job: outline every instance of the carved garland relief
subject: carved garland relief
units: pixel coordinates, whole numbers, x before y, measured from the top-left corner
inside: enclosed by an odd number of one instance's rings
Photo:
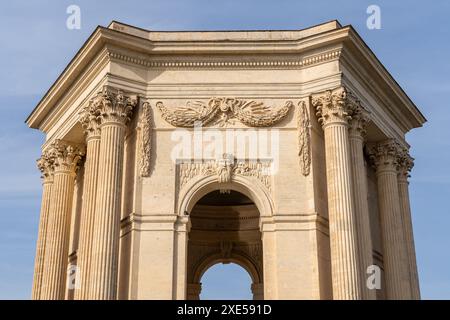
[[[142,110],[138,124],[138,128],[140,132],[139,145],[139,150],[140,154],[139,165],[140,174],[142,177],[146,177],[150,176],[151,170],[151,151],[152,128],[151,121],[152,121],[150,105],[147,101],[142,104]]]
[[[274,125],[286,117],[294,105],[292,101],[286,101],[283,106],[276,108],[270,107],[261,102],[231,98],[212,98],[207,101],[189,101],[184,105],[172,108],[166,107],[162,101],[156,102],[156,107],[160,110],[162,118],[170,124],[176,127],[194,127],[197,123],[202,126],[209,124],[217,124],[222,127],[228,124],[233,124],[235,119],[250,127],[266,127]],[[146,101],[142,106],[142,110],[138,126],[140,133],[140,159],[139,167],[141,177],[150,177],[152,117],[150,104]],[[310,121],[305,102],[300,100],[298,111],[297,121],[298,129],[298,152],[301,171],[304,176],[309,175],[311,162],[310,137]],[[202,163],[188,163],[189,168],[184,168],[187,164],[182,164],[180,172],[187,171],[191,175],[195,172],[193,176],[200,174],[206,175],[208,170],[212,170],[213,165],[218,171],[219,182],[224,183],[230,181],[233,170],[241,172],[246,175],[254,172],[255,168],[251,168],[251,162],[246,163],[249,167],[243,170],[242,163],[229,165],[226,159],[220,159],[216,161],[206,161]],[[258,177],[264,185],[270,189],[267,177],[263,178],[259,173]],[[180,187],[186,183],[186,174],[182,173]],[[257,166],[262,164],[254,161]]]
[[[201,101],[189,101],[184,105],[172,108],[167,108],[162,101],[156,102],[156,106],[160,111],[163,119],[167,122],[176,127],[193,127],[197,122],[203,126],[212,123],[217,124],[222,127],[233,123],[233,118],[248,126],[253,127],[266,127],[271,126],[279,122],[286,117],[293,105],[292,101],[286,101],[282,107],[274,108],[268,106],[263,103],[252,100],[244,100],[233,98],[210,98],[207,102]]]
[[[310,130],[311,127],[308,112],[306,108],[306,104],[304,101],[300,101],[298,105],[299,106],[297,119],[298,129],[299,160],[301,171],[304,176],[308,176],[310,172],[311,161]]]

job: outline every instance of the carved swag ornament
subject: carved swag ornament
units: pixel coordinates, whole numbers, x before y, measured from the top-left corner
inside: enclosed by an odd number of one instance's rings
[[[188,101],[185,105],[172,108],[167,108],[162,101],[157,101],[156,106],[161,112],[163,120],[176,127],[194,127],[198,122],[203,126],[214,121],[222,127],[233,122],[231,119],[236,119],[248,126],[253,127],[267,127],[275,124],[284,119],[293,106],[292,101],[288,101],[280,108],[275,109],[265,105],[263,102],[257,102],[253,100],[248,101],[234,98],[212,98],[206,102],[202,101]]]

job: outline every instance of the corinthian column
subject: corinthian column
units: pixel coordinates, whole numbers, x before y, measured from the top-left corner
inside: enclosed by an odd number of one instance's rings
[[[413,166],[413,158],[410,157],[407,149],[404,149],[399,159],[398,172],[398,186],[400,202],[400,209],[403,225],[403,232],[405,240],[409,270],[411,293],[411,298],[416,300],[420,299],[420,293],[416,258],[412,222],[408,186],[409,182],[408,181],[409,173]]]
[[[50,203],[47,238],[45,252],[45,257],[43,282],[43,286],[41,294],[41,299],[50,299],[55,300],[64,299],[67,271],[70,223],[72,207],[72,202],[74,187],[74,182],[78,165],[83,153],[76,147],[59,140],[57,140],[51,145],[50,149],[54,156],[54,178],[52,194]]]
[[[90,279],[90,269],[93,257],[92,252],[92,244],[94,236],[94,226],[98,171],[100,148],[100,130],[99,126],[100,106],[98,101],[92,100],[86,108],[84,108],[80,114],[80,122],[86,134],[86,156],[84,172],[83,200],[82,204],[80,224],[80,233],[77,264],[77,275],[80,284],[79,288],[75,288],[75,300],[87,299],[88,295]]]
[[[369,289],[365,280],[367,277],[366,269],[373,264],[372,251],[372,245],[370,224],[368,200],[367,178],[367,174],[365,166],[363,150],[364,144],[366,126],[369,120],[369,114],[363,107],[358,104],[354,108],[350,125],[349,135],[351,155],[352,171],[355,201],[355,212],[356,230],[358,246],[358,260],[361,285],[362,299],[376,299],[376,291]]]
[[[404,240],[401,216],[398,185],[397,178],[397,168],[399,152],[399,145],[392,139],[379,143],[369,148],[370,156],[375,166],[377,177],[379,208],[383,249],[383,257],[387,299],[408,299],[410,295],[408,267],[406,260],[406,252],[404,249]]]
[[[332,279],[333,299],[362,299],[357,252],[357,240],[355,222],[354,202],[348,129],[348,124],[351,110],[348,105],[352,100],[344,88],[339,88],[332,91],[326,91],[325,93],[313,96],[312,103],[317,108],[319,119],[323,127],[325,139],[325,147],[327,182],[329,223],[330,233]]]
[[[54,158],[49,152],[44,152],[41,157],[37,162],[38,167],[42,174],[43,184],[43,188],[41,206],[39,227],[35,260],[33,285],[32,290],[32,299],[36,300],[40,299],[41,295],[42,280],[44,268],[45,247],[46,247],[48,227],[48,220],[53,184]]]
[[[123,95],[122,91],[114,92],[110,88],[106,88],[99,94],[96,100],[100,109],[100,121],[101,139],[99,161],[98,189],[96,199],[93,250],[92,254],[94,258],[90,270],[90,286],[88,297],[90,299],[112,300],[117,298],[117,288],[119,241],[120,224],[121,196],[123,165],[123,153],[126,125],[130,119],[134,107],[137,101]]]

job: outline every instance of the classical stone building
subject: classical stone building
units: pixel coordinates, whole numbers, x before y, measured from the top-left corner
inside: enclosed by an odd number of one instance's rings
[[[426,122],[424,117],[351,26],[341,26],[336,20],[306,29],[293,31],[153,32],[116,22],[96,29],[28,118],[28,125],[45,133],[46,138],[38,164],[44,182],[32,297],[36,299],[198,299],[201,291],[201,277],[208,268],[217,263],[235,262],[246,269],[252,278],[252,291],[256,299],[416,299],[420,298],[408,192],[408,176],[413,164],[404,134]]]

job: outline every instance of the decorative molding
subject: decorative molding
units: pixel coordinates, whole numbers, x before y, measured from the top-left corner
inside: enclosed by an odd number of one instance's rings
[[[250,257],[254,262],[260,272],[262,271],[263,261],[263,253],[262,246],[261,242],[258,242],[254,243],[250,243],[246,246],[244,250],[248,252],[248,254]]]
[[[109,58],[146,67],[157,68],[272,68],[302,68],[340,58],[341,53],[341,49],[338,49],[307,57],[300,59],[289,59],[267,60],[238,61],[230,59],[228,60],[180,60],[173,59],[169,60],[164,60],[156,58],[151,59],[123,54],[118,52],[108,51]]]
[[[308,176],[310,172],[311,160],[311,142],[310,131],[311,127],[310,122],[309,115],[304,101],[300,101],[298,104],[297,124],[298,126],[298,138],[299,152],[298,152],[301,171],[304,176]]]
[[[185,185],[193,178],[197,176],[208,176],[213,175],[217,176],[218,183],[223,184],[231,182],[234,176],[238,175],[242,176],[251,177],[257,179],[270,191],[271,189],[271,161],[251,160],[236,160],[231,154],[223,154],[222,159],[212,160],[204,160],[200,161],[190,160],[184,161],[179,163],[179,181],[180,189]],[[230,191],[226,189],[221,189],[221,192],[227,193]]]
[[[312,95],[312,104],[316,109],[319,122],[325,127],[329,124],[339,123],[348,124],[355,109],[360,106],[359,100],[349,91],[344,87],[339,87],[335,89]]]
[[[54,160],[54,172],[68,172],[72,174],[75,174],[78,168],[82,158],[85,154],[84,149],[79,146],[71,144],[61,140],[57,139],[51,144],[47,150],[52,156]]]
[[[118,123],[125,125],[130,121],[134,108],[138,102],[138,97],[135,95],[126,94],[121,90],[108,86],[104,86],[100,92],[91,100],[93,110],[95,110],[95,115],[99,121],[100,125],[111,122]]]
[[[266,127],[274,125],[286,117],[293,105],[292,101],[286,101],[284,105],[280,108],[275,109],[265,105],[263,102],[257,102],[253,100],[248,101],[234,98],[223,98],[210,98],[207,102],[201,101],[188,101],[185,105],[172,108],[167,108],[162,101],[156,102],[156,106],[160,111],[163,119],[170,124],[176,127],[193,127],[198,124],[204,126],[214,120],[221,126],[225,126],[229,123],[233,123],[231,119],[235,118],[245,125],[252,127]]]
[[[96,98],[90,100],[88,105],[83,108],[79,113],[79,121],[86,135],[86,138],[89,139],[93,137],[100,137],[100,130],[101,110],[100,105],[96,99]]]
[[[349,133],[350,137],[354,137],[359,138],[364,140],[366,136],[366,129],[369,122],[371,121],[370,114],[358,101],[355,108],[352,112],[352,117],[349,124]]]
[[[149,177],[151,173],[151,166],[152,132],[152,127],[151,120],[152,122],[151,108],[149,102],[144,102],[142,105],[142,110],[138,124],[138,129],[140,133],[139,146],[139,169],[141,177]]]
[[[404,149],[395,139],[388,139],[378,143],[370,144],[367,149],[369,156],[373,166],[377,171],[396,171],[398,167],[401,156]]]
[[[399,181],[407,181],[407,180],[410,176],[410,172],[412,169],[414,165],[414,158],[411,157],[407,148],[402,148],[399,154],[397,170],[398,170],[398,175]]]
[[[231,241],[221,240],[220,243],[220,250],[222,259],[228,259],[231,257],[231,253],[233,249],[234,243]]]
[[[41,157],[37,160],[37,166],[39,170],[40,170],[42,174],[41,178],[43,179],[43,183],[48,183],[53,181],[54,169],[55,155],[54,153],[47,150],[42,153]]]

